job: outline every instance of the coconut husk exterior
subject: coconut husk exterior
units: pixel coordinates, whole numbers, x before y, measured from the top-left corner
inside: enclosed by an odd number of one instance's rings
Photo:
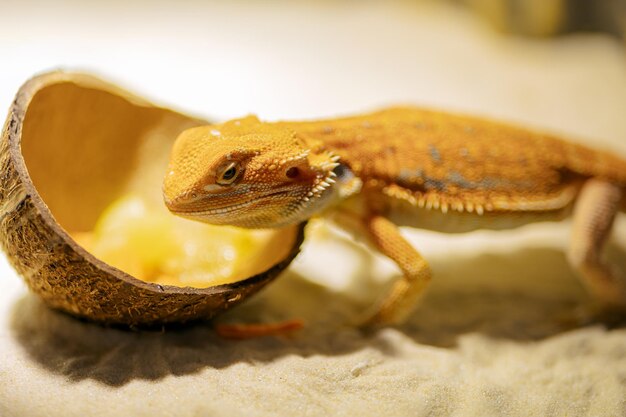
[[[101,261],[75,242],[69,233],[89,231],[105,206],[121,194],[128,178],[137,167],[137,151],[149,137],[172,141],[182,130],[207,122],[166,109],[158,107],[117,87],[85,74],[54,72],[38,76],[28,81],[19,91],[11,107],[2,132],[0,147],[0,243],[13,267],[23,278],[30,290],[39,295],[47,305],[79,317],[106,324],[137,326],[152,326],[209,318],[237,304],[259,290],[285,269],[297,254],[303,239],[304,224],[295,227],[290,233],[296,233],[293,246],[285,257],[263,272],[236,283],[206,288],[174,287],[141,281]],[[172,142],[162,144],[168,148]]]

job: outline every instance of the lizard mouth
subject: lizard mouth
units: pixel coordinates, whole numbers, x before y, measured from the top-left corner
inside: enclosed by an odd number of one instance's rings
[[[250,198],[243,202],[220,207],[202,209],[198,209],[197,205],[194,207],[172,207],[168,204],[168,209],[173,213],[185,217],[194,218],[199,217],[228,214],[234,212],[244,209],[255,204],[263,205],[263,202],[280,195],[284,195],[286,196],[293,192],[293,191],[284,187],[278,190],[271,190],[265,193]]]
[[[205,216],[210,215],[216,215],[230,213],[234,211],[240,210],[254,203],[258,199],[252,199],[245,202],[218,208],[199,210],[174,208],[176,209],[168,209],[173,213],[184,217],[193,218]]]

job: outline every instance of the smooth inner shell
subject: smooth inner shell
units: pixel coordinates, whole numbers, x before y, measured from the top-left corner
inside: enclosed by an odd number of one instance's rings
[[[21,145],[25,164],[35,187],[59,224],[72,236],[82,236],[92,231],[103,211],[114,201],[128,194],[138,196],[155,212],[162,216],[169,216],[162,202],[161,186],[172,142],[182,130],[205,122],[189,118],[106,91],[90,88],[81,88],[72,82],[46,86],[34,96],[25,115]],[[277,232],[266,232],[258,239],[259,232],[240,229],[240,234],[252,234],[263,246],[253,250],[251,258],[237,263],[229,280],[222,279],[219,283],[239,281],[264,271],[288,256],[296,239],[296,228],[290,228]],[[195,282],[181,281],[171,276],[165,277],[156,275],[150,281],[160,284],[205,287],[212,284],[196,278]],[[189,226],[190,221],[181,219],[181,230],[188,230],[189,239],[199,238],[192,228],[199,229],[211,227],[199,223]],[[219,239],[221,234],[208,232],[202,235]],[[126,256],[132,258],[137,253],[129,252]]]

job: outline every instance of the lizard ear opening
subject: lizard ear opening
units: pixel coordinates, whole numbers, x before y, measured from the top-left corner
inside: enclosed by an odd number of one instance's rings
[[[295,179],[300,176],[300,170],[298,167],[292,166],[285,171],[285,176],[290,179]]]

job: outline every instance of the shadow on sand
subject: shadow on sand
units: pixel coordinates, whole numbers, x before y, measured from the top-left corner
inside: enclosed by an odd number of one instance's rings
[[[347,294],[335,292],[307,280],[290,271],[253,299],[221,317],[220,321],[241,322],[270,321],[299,317],[305,319],[308,327],[292,337],[264,338],[246,341],[226,341],[216,336],[209,323],[198,323],[178,328],[168,328],[161,332],[149,331],[136,332],[104,327],[81,321],[47,308],[33,295],[26,295],[14,305],[12,319],[13,334],[34,361],[53,373],[65,375],[72,380],[92,379],[110,386],[120,386],[134,379],[156,380],[171,375],[181,375],[199,372],[205,367],[222,368],[241,362],[268,362],[287,355],[340,355],[366,348],[373,348],[391,356],[395,353],[382,332],[364,333],[347,324],[366,307],[350,298]],[[588,298],[570,270],[562,253],[552,249],[533,248],[507,254],[460,258],[455,256],[454,263],[439,258],[432,261],[436,279],[421,305],[407,323],[396,329],[418,343],[453,349],[460,336],[470,333],[480,333],[488,337],[522,341],[547,338],[570,329],[587,325],[594,320],[580,309],[587,304]],[[368,254],[364,251],[364,265],[359,271],[364,285],[373,286],[372,271],[367,265]],[[621,255],[621,269],[626,270],[626,257]],[[372,293],[384,291],[380,286]]]

